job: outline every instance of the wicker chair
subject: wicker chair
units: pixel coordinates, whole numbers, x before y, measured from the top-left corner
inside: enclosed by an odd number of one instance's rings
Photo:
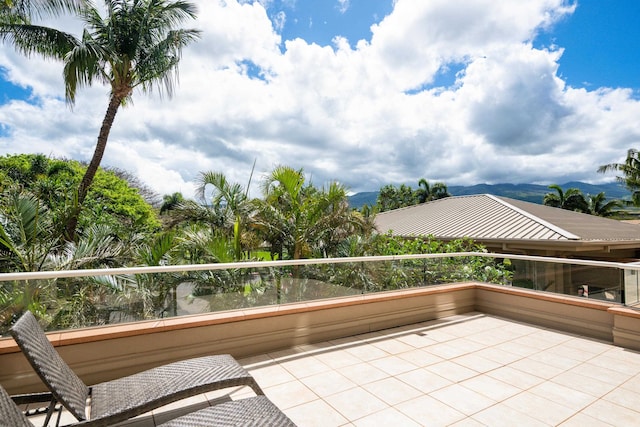
[[[252,376],[230,355],[220,355],[208,356],[175,362],[125,377],[97,384],[89,387],[81,380],[63,360],[48,339],[33,314],[27,311],[11,328],[11,333],[32,366],[53,395],[52,407],[56,400],[80,421],[91,420],[93,425],[110,425],[133,417],[178,400],[210,391],[237,386],[250,386],[258,396],[264,394]],[[90,416],[87,416],[87,400],[90,396]]]
[[[179,417],[157,427],[208,427],[213,425],[222,427],[251,426],[295,427],[295,424],[264,396],[257,396],[239,400],[227,402]],[[0,427],[35,427],[21,411],[4,389],[0,385]],[[76,423],[71,426],[87,426],[96,425],[92,420]]]
[[[231,401],[223,403],[185,415],[158,426],[159,427],[209,427],[213,426],[222,427],[250,426],[271,427],[295,427],[296,425],[265,396],[256,396],[235,401]]]
[[[33,427],[26,417],[15,404],[3,388],[0,385],[0,427]]]

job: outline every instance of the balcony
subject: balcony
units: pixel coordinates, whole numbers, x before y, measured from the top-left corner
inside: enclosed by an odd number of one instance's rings
[[[470,281],[459,283],[344,296],[77,330],[54,332],[49,335],[61,354],[89,384],[177,359],[213,353],[232,353],[251,371],[272,401],[301,426],[311,425],[632,425],[640,420],[640,353],[640,314],[631,307],[606,299],[585,298],[537,290],[548,282],[540,277],[543,270],[556,279],[561,276],[557,270],[570,261],[530,258],[527,262],[535,262],[534,290]],[[0,340],[0,382],[12,393],[39,390],[39,382],[11,339]],[[148,427],[180,412],[229,398],[238,398],[250,392],[240,389],[223,394],[211,394],[160,410],[134,421]],[[609,263],[571,262],[582,281],[586,268],[616,270],[619,274],[605,274],[628,279],[637,267]],[[628,280],[623,283],[627,299],[633,294],[632,283]],[[555,290],[574,288],[554,280]]]

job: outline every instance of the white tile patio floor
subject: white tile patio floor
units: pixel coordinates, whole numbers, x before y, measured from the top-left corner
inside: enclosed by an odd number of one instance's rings
[[[305,346],[240,360],[250,371],[272,401],[300,426],[610,426],[640,426],[640,353],[599,341],[479,313],[468,314]],[[240,389],[224,396],[219,393],[210,393],[135,419],[126,426],[153,426],[182,411],[196,409],[226,398],[240,398],[252,395],[250,389]]]

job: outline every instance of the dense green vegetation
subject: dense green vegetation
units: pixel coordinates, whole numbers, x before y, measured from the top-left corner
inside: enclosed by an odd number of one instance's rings
[[[56,227],[61,227],[76,203],[75,189],[82,178],[86,167],[79,162],[70,160],[50,159],[43,155],[22,155],[0,157],[0,189],[4,195],[13,197],[29,194],[36,198],[53,218]],[[128,181],[122,172],[114,170],[101,170],[96,176],[95,183],[88,195],[85,208],[80,218],[81,229],[92,224],[108,225],[123,232],[133,229],[139,232],[152,232],[160,229],[160,222],[153,206],[153,194],[134,180]],[[141,193],[148,196],[147,201],[142,197]],[[7,202],[10,198],[2,198]]]
[[[229,182],[222,173],[202,171],[197,182],[197,200],[191,200],[178,193],[165,196],[162,203],[125,173],[99,169],[78,221],[77,240],[65,240],[65,222],[76,201],[73,190],[84,174],[85,166],[77,162],[24,154],[0,157],[0,271],[9,272],[247,261],[262,259],[288,259],[400,254],[483,249],[470,242],[441,243],[430,239],[405,240],[375,233],[372,217],[349,208],[346,187],[334,182],[318,188],[305,181],[304,170],[281,166],[274,168],[261,182],[262,196],[251,200],[242,185]],[[218,310],[328,296],[393,289],[465,279],[484,278],[500,283],[509,277],[507,271],[490,260],[471,259],[462,261],[374,263],[365,266],[339,265],[330,266],[192,271],[181,274],[142,274],[84,278],[0,282],[0,330],[4,330],[25,310],[29,309],[48,321],[52,328],[74,327],[179,314],[178,306],[194,300],[208,301],[204,310]]]
[[[85,168],[78,162],[46,158],[42,155],[19,155],[0,157],[0,187],[2,194],[0,201],[0,272],[25,272],[109,267],[137,263],[138,252],[147,245],[145,237],[154,235],[162,229],[154,208],[140,196],[138,189],[112,171],[99,170],[95,183],[87,197],[87,207],[80,217],[78,239],[72,243],[64,239],[66,219],[76,202],[73,189],[82,177]],[[53,281],[35,281],[28,283],[0,283],[0,323],[10,322],[16,315],[27,309],[43,314],[51,307],[74,314],[82,312],[77,310],[78,303],[87,304],[98,294],[88,294],[97,287],[96,278],[80,282],[69,278],[61,285]],[[71,304],[75,309],[66,308]]]
[[[576,188],[571,188],[564,190],[558,185],[554,184],[547,187],[556,191],[555,193],[551,192],[546,194],[543,200],[544,205],[598,216],[607,217],[618,216],[624,213],[621,209],[624,203],[620,200],[607,200],[604,191],[594,195],[584,195],[582,191]]]
[[[425,179],[420,179],[418,183],[418,188],[414,189],[411,187],[403,184],[398,187],[391,185],[386,185],[381,188],[378,194],[375,207],[375,211],[382,212],[423,203],[444,198],[451,196],[446,185],[441,182],[437,182],[432,185]]]

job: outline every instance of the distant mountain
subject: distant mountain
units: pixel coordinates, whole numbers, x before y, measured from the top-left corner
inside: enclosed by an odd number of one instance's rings
[[[376,192],[363,192],[357,193],[349,197],[349,203],[352,208],[357,208],[359,209],[366,204],[372,205],[376,205],[377,197],[379,192],[375,191]]]
[[[549,189],[547,185],[525,184],[479,184],[471,186],[452,186],[448,187],[449,192],[454,196],[480,194],[489,194],[542,204],[543,200],[545,194],[556,191]],[[606,184],[596,185],[580,182],[568,182],[560,185],[565,190],[572,188],[577,188],[582,191],[585,195],[589,194],[593,195],[604,192],[608,199],[622,199],[630,197],[630,192],[625,188],[623,184],[615,182]],[[373,192],[365,192],[357,193],[349,197],[349,203],[354,208],[360,208],[365,204],[375,205],[378,195],[378,191]]]

